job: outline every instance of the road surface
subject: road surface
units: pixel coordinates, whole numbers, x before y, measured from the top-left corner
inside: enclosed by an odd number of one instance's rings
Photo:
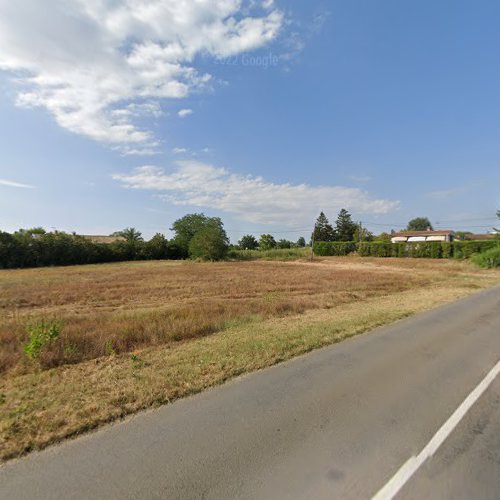
[[[0,468],[0,498],[5,499],[244,499],[369,499],[379,493],[379,498],[449,498],[500,499],[500,377],[495,374],[485,381],[500,359],[500,286],[474,295],[466,299],[241,378],[204,393],[137,416],[94,433],[7,464]],[[436,450],[414,468],[408,478],[405,462],[418,459],[435,441],[436,432],[442,439]],[[451,425],[448,419],[463,408],[464,401],[471,403]],[[399,484],[390,494],[385,489],[394,485]]]

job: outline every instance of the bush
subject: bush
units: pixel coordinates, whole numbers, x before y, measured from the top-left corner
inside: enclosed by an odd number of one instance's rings
[[[314,245],[314,253],[319,256],[343,256],[351,254],[357,250],[357,244],[354,242],[316,242]]]
[[[30,359],[34,360],[38,359],[40,355],[47,345],[57,340],[60,335],[60,323],[53,321],[47,322],[41,321],[43,322],[36,323],[27,327],[27,331],[29,335],[29,341],[24,347],[24,352]]]
[[[477,253],[472,255],[471,260],[477,265],[484,268],[500,268],[500,246],[498,246],[481,253]]]
[[[470,258],[473,254],[478,253],[482,253],[487,251],[500,245],[500,241],[496,240],[482,240],[478,241],[457,241],[453,242],[453,256],[456,258],[465,259]]]

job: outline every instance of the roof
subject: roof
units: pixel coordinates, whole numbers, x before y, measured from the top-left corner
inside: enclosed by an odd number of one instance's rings
[[[125,237],[120,236],[116,236],[96,235],[79,235],[82,237],[94,243],[102,243],[109,244],[118,241],[126,241]]]
[[[428,230],[424,231],[403,231],[391,234],[391,237],[401,237],[422,236],[446,236],[451,234],[455,234],[453,230]]]

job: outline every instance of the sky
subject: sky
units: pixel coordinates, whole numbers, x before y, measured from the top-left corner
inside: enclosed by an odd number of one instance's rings
[[[395,0],[36,0],[0,0],[0,230],[9,231],[36,226],[85,234],[108,234],[132,225],[149,237],[158,232],[168,234],[173,221],[187,213],[200,212],[222,218],[233,243],[246,233],[269,233],[292,240],[309,235],[320,210],[333,221],[343,207],[375,233],[402,229],[412,217],[428,216],[435,227],[485,233],[495,225],[500,199],[500,32],[500,3],[495,0],[453,0],[406,2]]]

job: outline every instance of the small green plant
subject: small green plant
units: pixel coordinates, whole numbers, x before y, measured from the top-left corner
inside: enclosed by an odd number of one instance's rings
[[[133,368],[136,369],[142,368],[144,365],[144,364],[140,357],[134,354],[133,354],[130,356],[133,363]]]
[[[30,359],[34,360],[38,359],[46,346],[59,338],[61,327],[58,321],[41,321],[27,326],[27,330],[29,337],[29,341],[24,347],[24,352]]]
[[[110,356],[116,354],[116,352],[113,346],[113,342],[111,340],[107,340],[105,344],[105,349],[106,355]]]

